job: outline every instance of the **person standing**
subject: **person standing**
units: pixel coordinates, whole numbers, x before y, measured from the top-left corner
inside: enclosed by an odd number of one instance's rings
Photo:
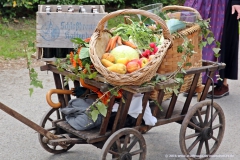
[[[214,81],[216,85],[214,88],[214,93],[213,98],[220,98],[229,94],[229,90],[227,82],[227,79],[237,79],[238,67],[238,43],[239,39],[238,28],[238,23],[237,19],[238,15],[240,8],[238,8],[240,4],[240,0],[186,0],[184,5],[190,7],[194,8],[199,11],[203,19],[210,19],[210,28],[214,35],[216,41],[219,41],[221,44],[220,49],[220,62],[226,63],[226,68],[219,71],[220,76],[224,81],[218,80],[214,75]],[[216,44],[211,44],[203,48],[202,53],[202,57],[204,60],[217,61],[217,59],[214,55],[212,48],[214,48]],[[203,76],[203,83],[205,83],[208,77]],[[212,97],[212,91],[210,91],[207,96],[210,98]],[[234,12],[232,15],[232,6],[234,6]]]
[[[221,49],[220,54],[220,61],[226,64],[226,65],[225,69],[219,71],[220,77],[224,80],[219,80],[214,90],[213,94],[213,98],[220,98],[224,96],[229,95],[229,89],[227,81],[229,79],[233,80],[237,80],[238,78],[238,63],[239,31],[239,24],[238,20],[240,17],[240,0],[229,0],[226,10],[225,15],[224,21],[223,32],[220,49]],[[207,97],[211,98],[212,96],[212,91],[208,93]]]
[[[209,19],[210,19],[210,24],[209,22],[210,28],[211,30],[214,35],[215,40],[219,42],[221,41],[222,34],[223,30],[224,21],[225,11],[227,3],[228,0],[186,0],[184,5],[190,7],[195,8],[200,14],[204,20]],[[214,55],[213,48],[217,47],[215,43],[211,43],[213,44],[208,45],[202,49],[202,59],[216,62],[218,60],[217,59]],[[204,85],[205,84],[207,79],[207,77],[204,73],[203,75],[202,81]],[[213,78],[215,83],[217,83],[217,78],[215,75]],[[218,73],[214,74],[217,75]]]

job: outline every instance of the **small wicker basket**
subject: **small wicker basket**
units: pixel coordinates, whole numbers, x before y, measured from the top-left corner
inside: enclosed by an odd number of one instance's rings
[[[196,53],[192,56],[188,58],[186,63],[189,62],[193,65],[187,67],[187,66],[184,67],[185,71],[186,69],[202,67],[202,51],[200,47],[199,46],[199,42],[200,42],[202,38],[200,34],[201,29],[199,25],[193,23],[186,26],[189,26],[185,29],[178,32],[180,35],[187,36],[188,39],[191,39],[191,41],[194,46],[194,50]],[[162,74],[170,73],[176,71],[178,67],[176,62],[180,62],[182,58],[182,54],[177,52],[177,47],[183,43],[183,39],[176,34],[172,34],[173,42],[173,47],[169,48],[164,58],[157,71],[157,73]],[[179,6],[174,5],[172,6],[167,6],[162,8],[162,11],[172,10],[191,11],[196,13],[198,19],[202,19],[200,14],[199,14],[197,10],[194,9],[189,7]],[[184,78],[184,83],[181,87],[180,93],[185,92],[189,90],[193,79],[193,75],[186,75]],[[152,99],[156,99],[159,92],[155,91],[151,93],[151,97]],[[172,95],[172,93],[165,93],[164,100],[170,98]],[[201,87],[202,83],[202,78],[200,75],[197,86]]]
[[[172,38],[164,20],[163,20],[158,16],[152,13],[143,10],[135,9],[125,9],[123,10],[119,10],[108,14],[101,19],[98,24],[95,31],[91,37],[90,44],[90,58],[95,68],[106,80],[110,84],[119,86],[124,85],[140,85],[148,81],[150,81],[153,76],[155,76],[158,68],[164,58],[166,53],[168,49],[172,43]],[[153,20],[162,27],[163,31],[164,41],[160,47],[152,60],[144,67],[131,73],[123,74],[116,73],[109,70],[105,67],[101,63],[100,59],[105,52],[105,49],[110,38],[111,34],[109,30],[104,29],[105,23],[110,19],[120,15],[125,15],[130,14],[141,15],[149,18]]]

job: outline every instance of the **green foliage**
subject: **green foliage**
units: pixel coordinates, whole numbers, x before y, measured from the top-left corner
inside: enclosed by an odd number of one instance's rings
[[[150,43],[153,42],[157,43],[158,45],[160,39],[155,36],[154,35],[153,31],[147,27],[147,26],[140,22],[135,22],[129,19],[131,22],[131,24],[128,24],[122,23],[117,26],[115,30],[114,30],[111,32],[115,35],[120,35],[124,41],[133,41],[138,47],[139,50],[148,48]]]
[[[214,53],[214,55],[217,59],[218,62],[218,57],[220,56],[219,51],[220,53],[220,42],[219,42],[215,40],[213,32],[210,29],[210,19],[205,19],[207,20],[198,20],[197,22],[201,28],[202,41],[199,44],[200,48],[202,49],[202,48],[207,46],[208,45],[214,44],[216,46],[212,49]]]
[[[121,87],[119,86],[115,86],[117,87],[114,87],[110,89],[106,92],[100,97],[90,106],[87,109],[88,113],[90,113],[91,119],[95,122],[97,119],[99,115],[100,114],[105,117],[107,113],[107,105],[105,105],[105,104],[101,102],[101,99],[105,97],[105,96],[110,94],[109,100],[112,96],[116,96],[116,92],[117,94],[118,92],[119,91]],[[122,99],[123,101],[123,98]]]
[[[32,58],[30,53],[28,53],[27,56],[27,61],[28,59],[27,66],[27,67],[29,71],[30,82],[30,86],[32,86],[36,88],[43,88],[42,81],[41,82],[38,78],[38,73],[34,70],[35,69],[31,67],[31,62],[32,64],[31,58]],[[34,89],[33,88],[29,88],[30,96],[32,95]],[[31,45],[30,43],[29,45]]]

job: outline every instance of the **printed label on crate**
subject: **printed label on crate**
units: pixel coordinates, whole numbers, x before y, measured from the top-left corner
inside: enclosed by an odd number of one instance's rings
[[[37,47],[47,47],[72,48],[73,46],[72,42],[71,41],[72,38],[79,38],[84,39],[90,37],[93,33],[98,23],[106,14],[92,14],[70,13],[48,13],[45,12],[41,13],[37,13]]]

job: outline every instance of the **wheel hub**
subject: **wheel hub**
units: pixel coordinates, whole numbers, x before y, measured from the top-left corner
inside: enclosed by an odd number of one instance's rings
[[[132,160],[132,155],[129,153],[122,153],[120,157],[121,160]]]
[[[203,129],[202,134],[201,132],[202,137],[204,140],[208,140],[212,137],[213,133],[213,130],[212,129],[208,127],[208,128]]]

